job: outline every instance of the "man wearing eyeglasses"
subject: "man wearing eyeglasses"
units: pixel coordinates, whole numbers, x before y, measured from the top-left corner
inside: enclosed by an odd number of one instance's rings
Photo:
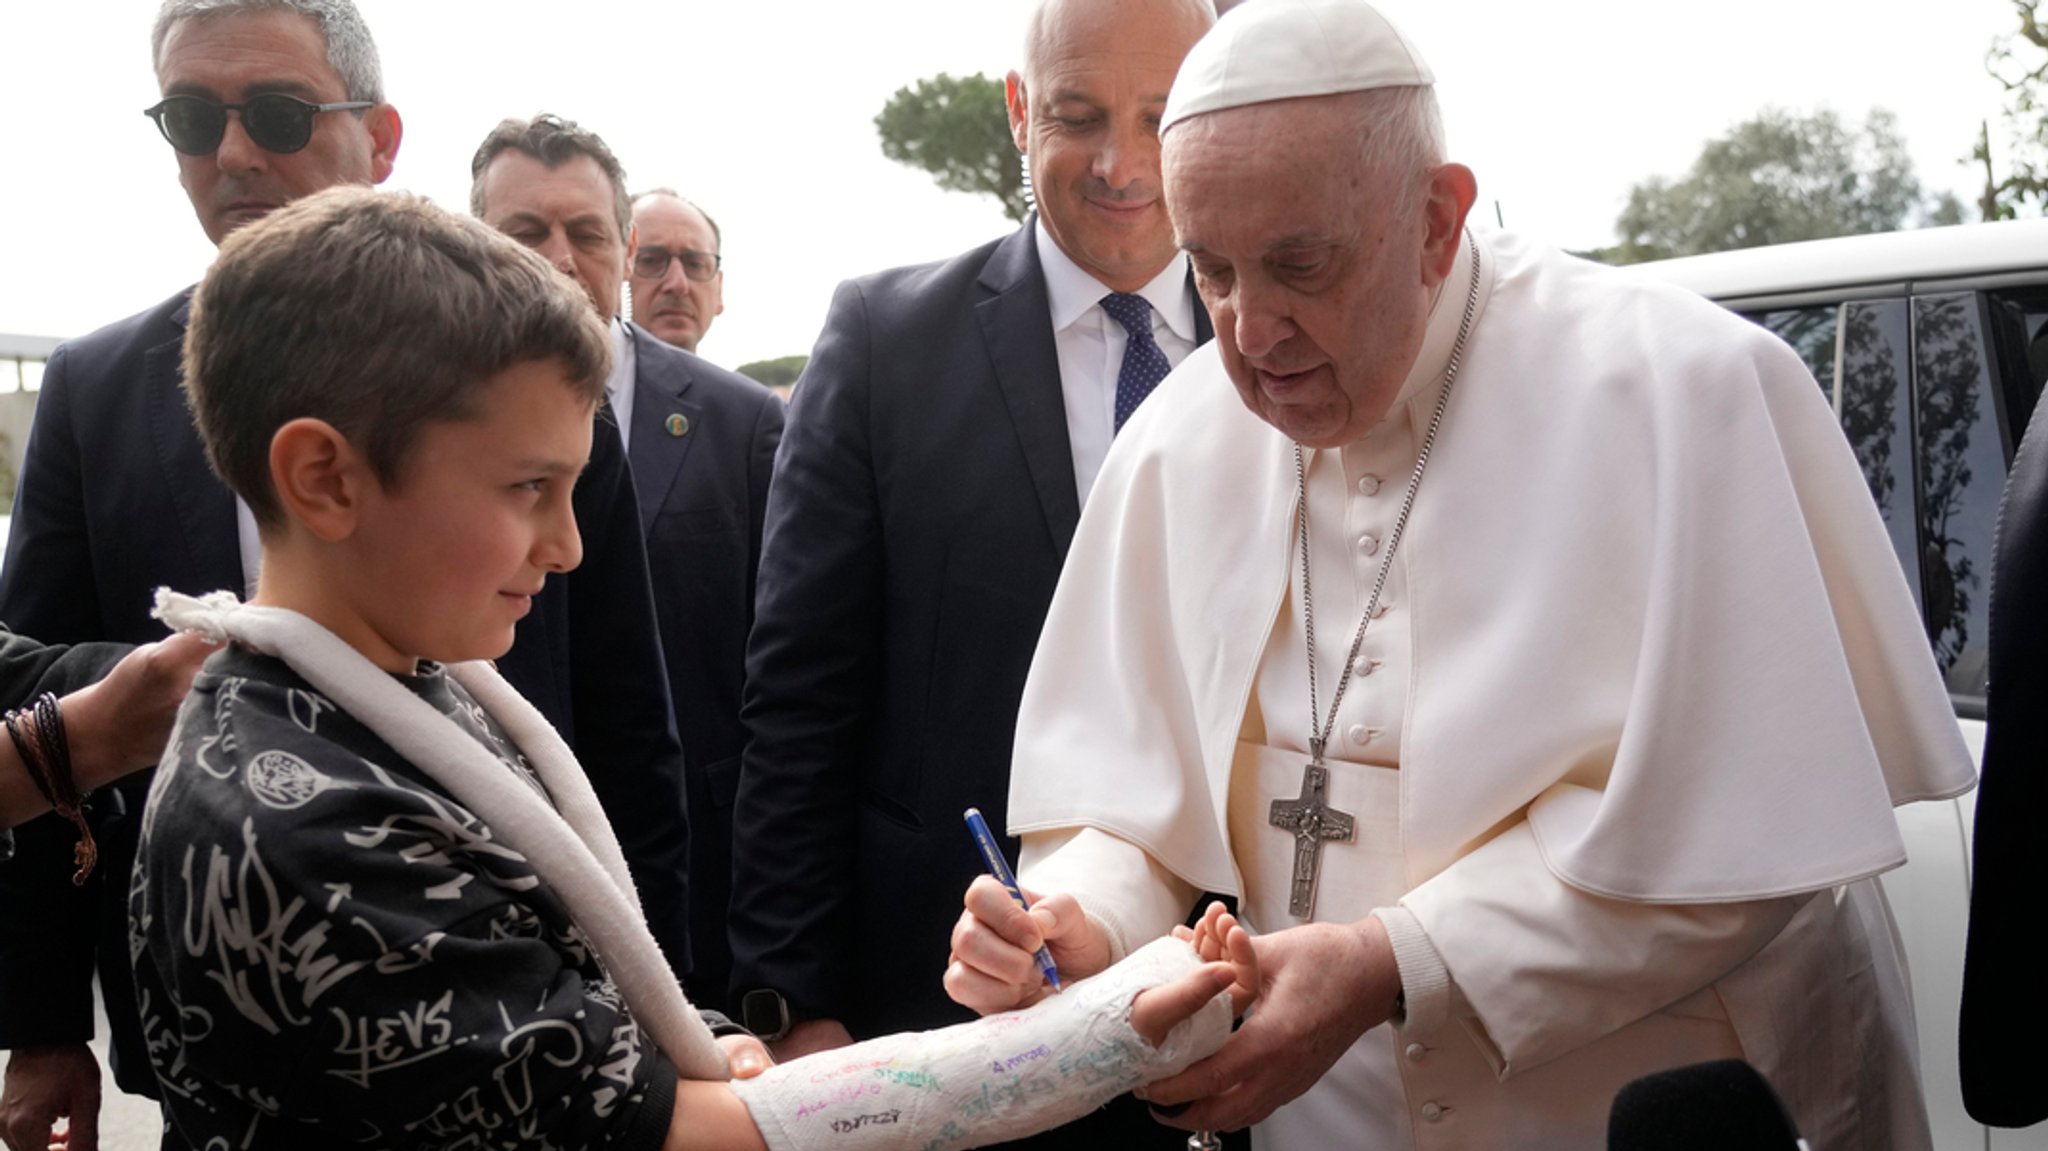
[[[670,188],[659,188],[634,195],[632,222],[638,241],[630,267],[632,318],[636,325],[659,339],[693,353],[723,307],[722,239],[718,226],[705,211]]]
[[[606,391],[617,423],[609,438],[624,440],[638,494],[673,709],[683,744],[691,839],[689,844],[691,968],[685,987],[698,1006],[723,1007],[730,961],[725,928],[730,878],[730,820],[745,732],[739,720],[745,642],[753,617],[755,576],[773,460],[783,427],[783,405],[766,387],[661,341],[619,315],[621,282],[645,243],[636,239],[621,163],[597,134],[555,115],[504,121],[485,138],[472,159],[471,208],[480,219],[533,249],[582,285],[612,330],[614,360]]]
[[[259,556],[254,518],[211,473],[180,389],[188,291],[149,310],[58,348],[48,364],[18,489],[0,588],[0,618],[52,642],[147,641],[164,633],[148,615],[156,586],[192,593],[252,588]],[[167,0],[157,16],[152,46],[163,98],[146,111],[170,145],[199,223],[214,242],[292,200],[338,184],[375,184],[389,176],[402,134],[399,114],[384,99],[375,44],[350,0]],[[687,954],[687,844],[680,753],[666,694],[637,507],[617,435],[599,435],[574,497],[585,560],[571,576],[551,576],[499,667],[573,744],[622,840],[653,931],[680,968]],[[99,792],[93,814],[103,864],[83,888],[70,885],[70,825],[18,827],[16,858],[0,869],[0,1046],[12,1051],[0,1097],[0,1136],[13,1151],[44,1151],[59,1120],[69,1120],[69,1151],[95,1148],[100,1072],[87,1044],[93,1030],[91,978],[97,964],[111,1027],[115,1077],[121,1089],[153,1096],[159,1093],[142,1042],[128,956],[125,886],[148,776]],[[290,940],[348,923],[345,891],[331,908],[298,908],[284,938],[246,941],[289,960]]]

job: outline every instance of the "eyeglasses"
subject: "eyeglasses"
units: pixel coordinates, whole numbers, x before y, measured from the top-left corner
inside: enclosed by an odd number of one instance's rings
[[[686,277],[692,281],[707,282],[718,274],[722,265],[721,255],[693,250],[672,252],[664,248],[644,246],[638,249],[632,264],[632,274],[644,279],[655,280],[665,276],[671,262],[680,262]]]
[[[179,152],[193,157],[215,154],[225,135],[228,111],[238,112],[249,139],[267,152],[286,155],[304,149],[311,139],[316,115],[324,112],[373,108],[374,102],[358,101],[311,103],[279,92],[256,95],[239,104],[222,103],[192,95],[170,95],[143,113],[155,121],[166,140]]]

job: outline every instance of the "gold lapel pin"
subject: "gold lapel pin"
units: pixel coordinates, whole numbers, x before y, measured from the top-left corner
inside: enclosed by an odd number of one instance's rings
[[[679,413],[669,414],[665,421],[666,431],[673,437],[681,437],[689,432],[690,422],[685,415]]]

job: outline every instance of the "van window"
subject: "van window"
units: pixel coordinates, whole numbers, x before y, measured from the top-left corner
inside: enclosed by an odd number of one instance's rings
[[[1907,303],[1902,298],[1851,302],[1842,306],[1841,394],[1837,399],[1838,418],[1881,515],[1915,602],[1925,610],[1916,534],[1919,521],[1912,428],[1913,400],[1908,387],[1911,346]]]
[[[1993,317],[2005,338],[1999,361],[2004,378],[2009,428],[2016,438],[2024,430],[2048,379],[2048,294],[2038,288],[1992,293]]]
[[[1912,445],[1912,399],[1908,386],[1911,347],[1907,304],[1903,297],[1780,309],[1746,315],[1784,340],[1800,355],[1833,405],[1878,509],[1915,602],[1924,609],[1920,572],[1922,563],[1916,538],[1919,522]],[[1838,346],[1842,358],[1839,396],[1835,393]]]
[[[2006,403],[1990,372],[1989,315],[1981,295],[1962,292],[1914,297],[1912,308],[1915,368],[1915,414],[1919,435],[1919,465],[1923,486],[1921,509],[1921,569],[1927,623],[1937,661],[1960,711],[1981,717],[1986,673],[1989,566],[2012,437],[2006,422]]]
[[[1824,392],[1832,398],[1839,309],[1834,305],[1821,306],[1781,309],[1752,314],[1746,317],[1780,337],[1800,355]]]

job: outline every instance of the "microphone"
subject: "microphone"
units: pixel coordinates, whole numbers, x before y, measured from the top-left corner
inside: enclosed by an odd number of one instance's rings
[[[1608,1151],[1809,1151],[1806,1143],[1798,1135],[1783,1104],[1766,1080],[1747,1061],[1723,1060],[1692,1065],[1642,1077],[1624,1086],[1617,1094],[1610,1111]]]

